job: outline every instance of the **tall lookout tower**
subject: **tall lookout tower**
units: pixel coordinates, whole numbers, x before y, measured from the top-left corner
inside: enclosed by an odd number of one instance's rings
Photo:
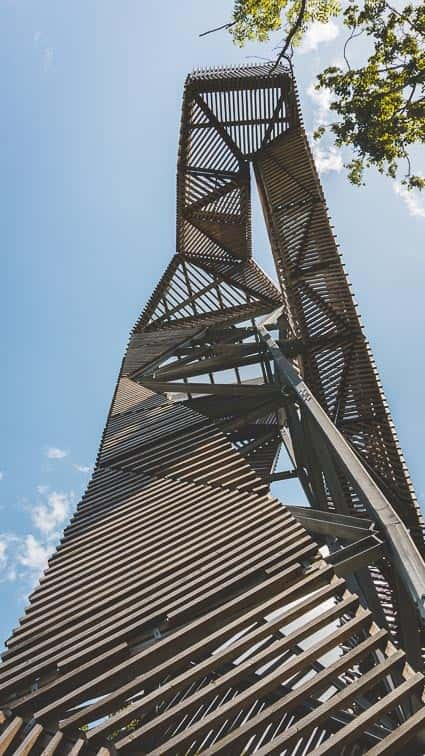
[[[0,754],[202,754],[369,755],[425,752],[423,655],[425,614],[424,526],[384,395],[329,222],[325,201],[303,128],[294,81],[287,68],[273,64],[198,71],[188,77],[184,92],[177,175],[177,250],[132,331],[111,406],[92,479],[17,628],[8,642],[0,672]],[[276,268],[276,281],[270,280],[251,256],[250,174],[255,176]],[[271,494],[270,484],[297,476],[305,493],[305,507],[284,506]]]

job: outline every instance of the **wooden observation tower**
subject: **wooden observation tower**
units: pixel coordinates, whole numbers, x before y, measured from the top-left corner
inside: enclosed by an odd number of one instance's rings
[[[273,64],[199,71],[188,77],[184,93],[177,177],[177,249],[133,330],[113,398],[92,479],[17,628],[8,642],[0,672],[0,754],[138,754],[173,755],[302,754],[349,756],[425,752],[423,735],[425,722],[423,660],[425,609],[424,525],[329,221],[325,201],[303,128],[293,77],[288,69]],[[276,269],[276,282],[271,281],[251,257],[250,175],[258,186]],[[284,506],[270,493],[271,483],[298,476],[306,495],[305,507]]]

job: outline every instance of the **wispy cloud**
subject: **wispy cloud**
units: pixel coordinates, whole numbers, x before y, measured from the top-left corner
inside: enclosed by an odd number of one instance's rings
[[[82,473],[89,473],[91,468],[90,467],[90,466],[75,464],[72,466],[78,471]]]
[[[4,472],[2,471],[0,471],[0,481],[4,479]]]
[[[340,153],[337,148],[333,146],[323,149],[313,144],[313,154],[317,170],[318,170],[319,174],[323,174],[333,172],[340,172],[343,168],[343,161]]]
[[[58,526],[62,524],[68,519],[74,499],[74,495],[72,492],[68,494],[52,491],[47,494],[44,502],[38,503],[31,511],[31,515],[34,525],[45,535],[50,535],[56,530]]]
[[[398,182],[394,182],[393,187],[396,194],[401,197],[407,209],[410,216],[425,218],[425,192],[420,192],[417,190],[409,190]]]
[[[45,453],[46,455],[49,459],[61,459],[67,456],[68,456],[69,452],[56,447],[48,447]]]
[[[344,167],[343,161],[340,150],[332,145],[326,145],[322,138],[320,146],[313,142],[312,150],[317,170],[321,174],[335,172],[339,173]],[[325,88],[317,90],[314,82],[311,82],[307,90],[308,95],[312,100],[314,105],[313,118],[313,128],[316,129],[320,126],[324,126],[330,123],[332,97],[329,89]]]
[[[327,23],[313,22],[304,36],[299,48],[299,53],[308,53],[316,50],[320,44],[332,41],[339,35],[339,28],[335,21],[331,20]]]
[[[316,89],[315,82],[311,82],[307,89],[307,93],[312,100],[314,105],[314,113],[313,117],[314,123],[314,128],[328,124],[331,112],[332,96],[330,90],[326,88]]]
[[[7,544],[5,540],[1,539],[0,542],[0,569],[3,569],[2,570],[6,567],[7,561]]]
[[[22,535],[14,533],[0,533],[0,581],[16,581],[22,584],[23,592],[22,598],[32,589],[42,571],[46,568],[48,558],[53,552],[59,537],[58,531],[69,518],[74,507],[75,497],[73,492],[61,492],[51,491],[47,486],[41,485],[37,487],[37,503],[31,507],[26,501],[25,507],[29,513],[33,524],[33,531]]]
[[[19,537],[11,533],[2,533],[0,536],[0,582],[7,582],[16,580],[17,576],[16,565],[16,549],[19,548],[20,541]]]
[[[38,30],[33,33],[33,42],[36,48],[39,50],[42,57],[43,65],[45,71],[49,70],[54,62],[54,58],[55,52],[53,47],[46,46],[44,42],[42,33]]]
[[[52,550],[48,545],[44,545],[32,534],[28,534],[24,539],[20,547],[17,557],[18,563],[29,570],[33,574],[35,579],[46,568],[48,559]]]

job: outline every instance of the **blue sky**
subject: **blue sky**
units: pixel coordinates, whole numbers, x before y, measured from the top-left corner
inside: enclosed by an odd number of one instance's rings
[[[176,157],[182,90],[186,74],[195,66],[252,62],[251,56],[272,57],[272,45],[252,45],[240,51],[225,32],[200,38],[199,33],[227,21],[231,11],[231,0],[164,0],[72,0],[0,0],[0,85],[2,108],[0,127],[0,177],[1,291],[3,368],[0,375],[3,415],[0,455],[0,639],[7,636],[25,607],[25,599],[87,482],[130,328],[174,251]],[[425,472],[422,457],[425,417],[422,395],[425,361],[421,347],[425,312],[423,235],[425,227],[425,198],[403,194],[394,182],[370,173],[367,188],[355,189],[347,183],[339,156],[327,146],[317,156],[334,225],[420,500],[425,500]],[[310,84],[321,67],[341,57],[342,33],[333,25],[315,29],[296,58],[296,71],[307,130],[329,117],[326,97],[317,98]],[[257,206],[254,215],[254,256],[269,272],[273,271],[265,233]],[[290,483],[279,491],[288,504],[299,495]]]

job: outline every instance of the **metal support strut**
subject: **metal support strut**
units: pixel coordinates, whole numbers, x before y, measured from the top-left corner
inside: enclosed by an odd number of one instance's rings
[[[355,453],[315,398],[272,336],[268,328],[274,327],[283,309],[279,308],[257,325],[258,334],[265,344],[274,362],[283,393],[288,393],[296,398],[297,402],[313,421],[322,439],[330,449],[335,459],[346,475],[362,500],[372,519],[385,535],[394,565],[400,578],[417,609],[421,623],[425,626],[425,564],[406,527],[391,505]]]

